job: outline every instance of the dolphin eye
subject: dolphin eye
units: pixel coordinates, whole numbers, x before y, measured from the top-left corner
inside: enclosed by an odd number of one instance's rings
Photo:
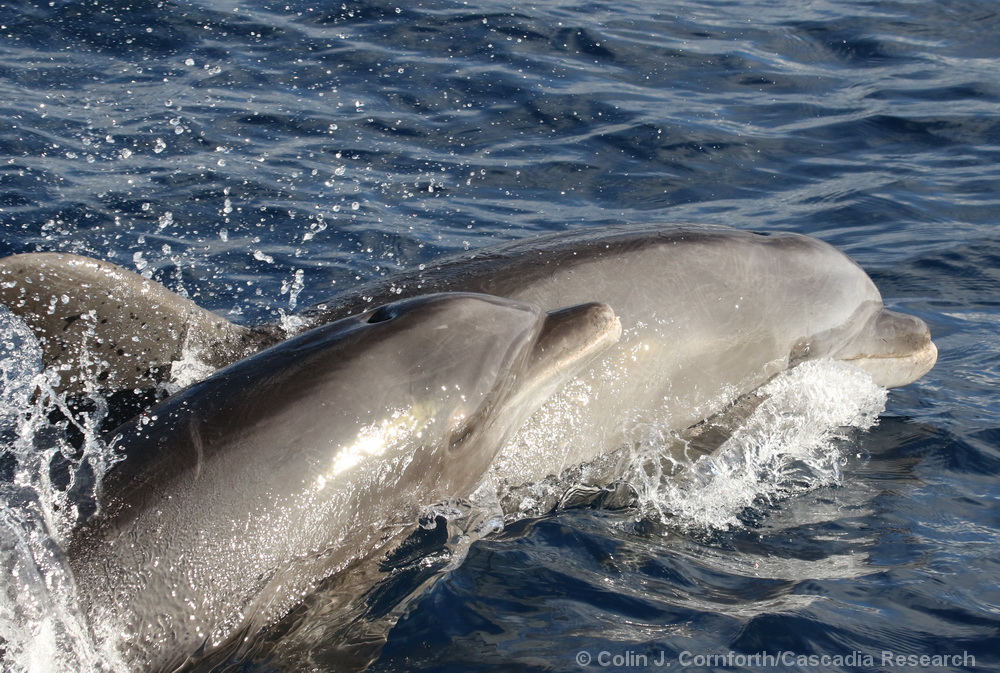
[[[390,306],[382,306],[371,313],[365,321],[367,324],[374,324],[388,321],[397,316],[395,312]]]

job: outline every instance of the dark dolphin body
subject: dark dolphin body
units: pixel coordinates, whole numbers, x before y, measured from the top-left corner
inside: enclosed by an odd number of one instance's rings
[[[76,531],[67,553],[91,623],[135,670],[172,671],[191,657],[205,655],[246,633],[251,634],[284,615],[324,579],[381,552],[416,525],[419,507],[468,497],[482,479],[504,439],[557,388],[616,340],[621,327],[605,305],[588,304],[548,313],[531,304],[481,295],[446,293],[401,301],[314,329],[216,372],[111,434],[128,457],[105,474],[101,513]]]

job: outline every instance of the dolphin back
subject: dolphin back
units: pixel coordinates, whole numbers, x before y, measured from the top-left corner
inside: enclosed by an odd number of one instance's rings
[[[235,324],[166,289],[162,285],[108,262],[65,253],[28,253],[0,259],[0,302],[21,317],[40,339],[45,366],[61,372],[60,389],[78,393],[91,385],[105,390],[148,389],[169,377],[171,365],[188,357],[215,369],[258,349],[266,336]]]

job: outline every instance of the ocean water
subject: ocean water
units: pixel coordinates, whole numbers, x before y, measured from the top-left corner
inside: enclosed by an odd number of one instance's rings
[[[64,250],[110,260],[154,279],[239,323],[277,321],[374,278],[454,253],[533,234],[614,224],[682,221],[811,234],[845,250],[870,272],[890,306],[926,319],[941,353],[937,367],[919,382],[887,396],[833,366],[784,381],[786,406],[774,417],[764,415],[713,464],[702,464],[689,481],[637,480],[639,500],[624,507],[583,506],[509,520],[503,530],[459,551],[430,553],[382,590],[377,611],[398,617],[371,667],[375,671],[792,670],[1000,670],[1000,230],[1000,7],[993,0],[604,2],[512,4],[480,0],[406,3],[218,0],[2,0],[0,15],[0,254]],[[73,604],[71,579],[58,572],[59,486],[51,475],[61,453],[43,416],[24,387],[38,371],[38,354],[16,320],[1,312],[3,380],[0,551],[5,577],[0,606],[3,666],[14,671],[128,670],[96,649]],[[318,609],[238,659],[214,663],[219,671],[338,670]],[[100,462],[100,447],[91,447],[65,460]],[[83,437],[99,436],[99,414],[76,430]]]

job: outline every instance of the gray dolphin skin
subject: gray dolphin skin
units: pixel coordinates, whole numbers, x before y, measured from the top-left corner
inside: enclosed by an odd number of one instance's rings
[[[839,250],[812,237],[790,233],[761,234],[707,225],[632,225],[576,230],[526,238],[452,257],[418,270],[391,275],[303,312],[311,324],[322,323],[395,298],[445,291],[477,292],[530,301],[547,309],[588,300],[609,303],[622,318],[625,329],[655,323],[674,324],[673,342],[688,350],[693,343],[703,343],[706,351],[722,351],[727,344],[740,341],[749,351],[759,341],[794,342],[787,364],[823,357],[849,361],[872,374],[877,384],[890,388],[904,386],[922,377],[936,363],[936,351],[926,324],[918,318],[885,309],[878,289],[860,266]]]
[[[150,388],[170,374],[171,363],[182,360],[186,353],[211,367],[221,367],[258,350],[270,340],[202,308],[153,281],[108,262],[64,253],[29,253],[0,259],[0,302],[22,317],[38,336],[46,365],[60,371],[63,389],[79,393],[88,382],[107,390]]]
[[[721,227],[648,225],[579,230],[530,238],[474,251],[416,271],[394,275],[307,311],[310,321],[320,323],[391,297],[460,289],[529,301],[545,308],[595,300],[610,305],[621,319],[624,334],[618,344],[549,401],[516,434],[494,462],[494,477],[503,487],[531,484],[635,441],[636,428],[682,431],[721,411],[780,372],[806,360],[829,358],[848,362],[870,373],[877,384],[892,388],[917,380],[933,367],[938,353],[923,320],[886,309],[876,285],[856,263],[832,246],[811,237],[790,233],[758,234]]]
[[[722,410],[781,371],[808,359],[841,359],[869,372],[880,386],[897,387],[916,380],[932,368],[938,354],[923,320],[885,309],[880,293],[866,273],[843,253],[814,238],[791,233],[757,234],[723,227],[672,225],[629,226],[576,230],[528,238],[459,255],[421,269],[388,276],[302,313],[307,325],[319,325],[396,299],[446,291],[476,292],[534,303],[546,310],[591,301],[609,304],[622,321],[623,337],[618,345],[545,404],[501,454],[494,473],[506,485],[530,484],[631,442],[631,429],[652,423],[669,430],[683,430]],[[142,277],[109,264],[67,255],[27,254],[0,260],[0,300],[38,329],[47,365],[75,373],[82,353],[101,348],[98,369],[104,380],[142,387],[153,384],[186,349],[215,367],[282,339],[279,329],[237,327]]]
[[[621,325],[607,305],[587,304],[547,313],[528,303],[480,295],[449,293],[404,300],[314,329],[230,366],[173,397],[111,434],[128,456],[104,475],[101,513],[76,532],[67,553],[92,625],[109,633],[129,665],[138,670],[169,671],[280,618],[323,579],[381,551],[402,533],[415,528],[419,506],[467,497],[479,483],[505,438],[557,388],[618,339]]]
[[[633,225],[576,230],[527,238],[448,258],[423,269],[394,274],[302,312],[309,325],[323,324],[397,299],[444,291],[474,292],[534,302],[546,310],[595,300],[610,304],[623,319],[625,328],[667,321],[680,326],[690,312],[706,330],[717,330],[721,346],[747,333],[752,341],[766,331],[759,323],[772,319],[771,333],[792,335],[799,350],[789,354],[789,365],[808,358],[831,357],[848,360],[872,373],[879,384],[893,388],[915,381],[932,368],[937,354],[923,321],[884,309],[879,291],[860,267],[832,246],[798,233],[758,234],[723,227],[678,225]],[[170,365],[188,355],[217,368],[281,340],[280,329],[267,326],[251,329],[233,324],[156,283],[108,262],[62,253],[29,253],[0,259],[0,302],[22,317],[40,338],[47,366],[67,371],[67,380],[84,368],[107,389],[150,387],[169,373]],[[674,335],[686,348],[711,334],[694,331]],[[756,324],[743,325],[757,306],[766,309]]]

